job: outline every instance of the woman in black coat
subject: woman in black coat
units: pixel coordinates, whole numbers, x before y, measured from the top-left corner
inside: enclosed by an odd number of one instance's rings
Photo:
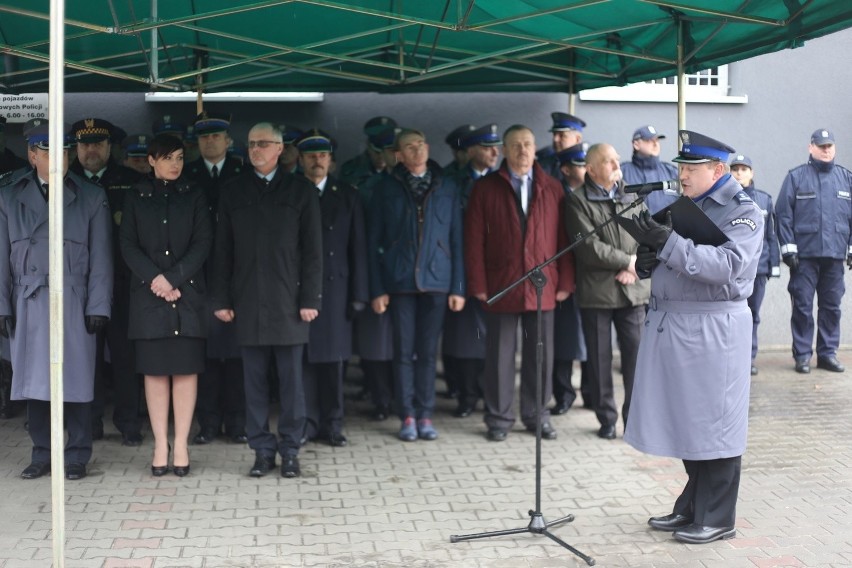
[[[120,228],[120,243],[122,254],[133,275],[130,288],[129,338],[135,341],[137,372],[144,374],[147,405],[155,443],[151,474],[159,477],[168,471],[169,445],[167,439],[170,402],[174,411],[175,431],[173,470],[176,475],[183,476],[189,472],[188,440],[196,398],[198,373],[204,371],[206,326],[205,285],[202,267],[210,251],[213,237],[210,215],[202,189],[181,178],[184,151],[181,140],[169,135],[158,135],[148,146],[148,160],[153,169],[152,175],[134,186],[124,207]]]

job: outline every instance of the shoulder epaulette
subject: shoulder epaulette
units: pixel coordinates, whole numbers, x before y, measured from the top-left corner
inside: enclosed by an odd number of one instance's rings
[[[11,184],[17,178],[14,176],[15,170],[13,170],[0,175],[0,187],[7,186]]]
[[[749,203],[753,203],[752,198],[748,196],[748,194],[744,191],[738,191],[735,197],[740,205]]]

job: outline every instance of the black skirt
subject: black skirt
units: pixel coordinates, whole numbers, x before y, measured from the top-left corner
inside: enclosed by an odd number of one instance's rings
[[[188,375],[202,373],[205,367],[206,351],[206,340],[202,338],[182,337],[160,339],[140,340],[135,340],[136,362],[136,372],[146,375],[156,376],[171,375]]]

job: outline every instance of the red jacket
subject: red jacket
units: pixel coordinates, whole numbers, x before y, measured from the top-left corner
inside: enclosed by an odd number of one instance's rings
[[[491,297],[569,244],[564,222],[564,207],[565,191],[558,181],[546,173],[536,162],[533,167],[533,191],[526,221],[526,231],[522,227],[519,203],[510,180],[510,175],[504,160],[499,170],[480,179],[474,184],[466,212],[464,227],[465,263],[468,285],[468,297],[483,293]],[[572,254],[568,253],[542,270],[548,281],[542,293],[542,310],[555,309],[556,290],[574,292],[574,260]],[[515,313],[536,310],[536,290],[527,280],[491,306],[484,306],[488,312]]]

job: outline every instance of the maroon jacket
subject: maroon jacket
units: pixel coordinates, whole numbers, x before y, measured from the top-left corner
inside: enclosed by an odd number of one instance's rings
[[[469,200],[464,224],[465,266],[468,284],[468,297],[483,293],[490,297],[566,246],[568,241],[564,223],[564,207],[565,191],[560,183],[548,174],[535,162],[533,168],[533,190],[524,229],[521,218],[520,205],[510,180],[510,175],[504,160],[500,169],[476,181]],[[555,309],[556,290],[574,292],[574,258],[569,252],[543,270],[548,282],[542,292],[542,310]],[[488,312],[515,313],[536,310],[536,294],[534,286],[528,281],[514,289],[493,305],[484,307]]]

